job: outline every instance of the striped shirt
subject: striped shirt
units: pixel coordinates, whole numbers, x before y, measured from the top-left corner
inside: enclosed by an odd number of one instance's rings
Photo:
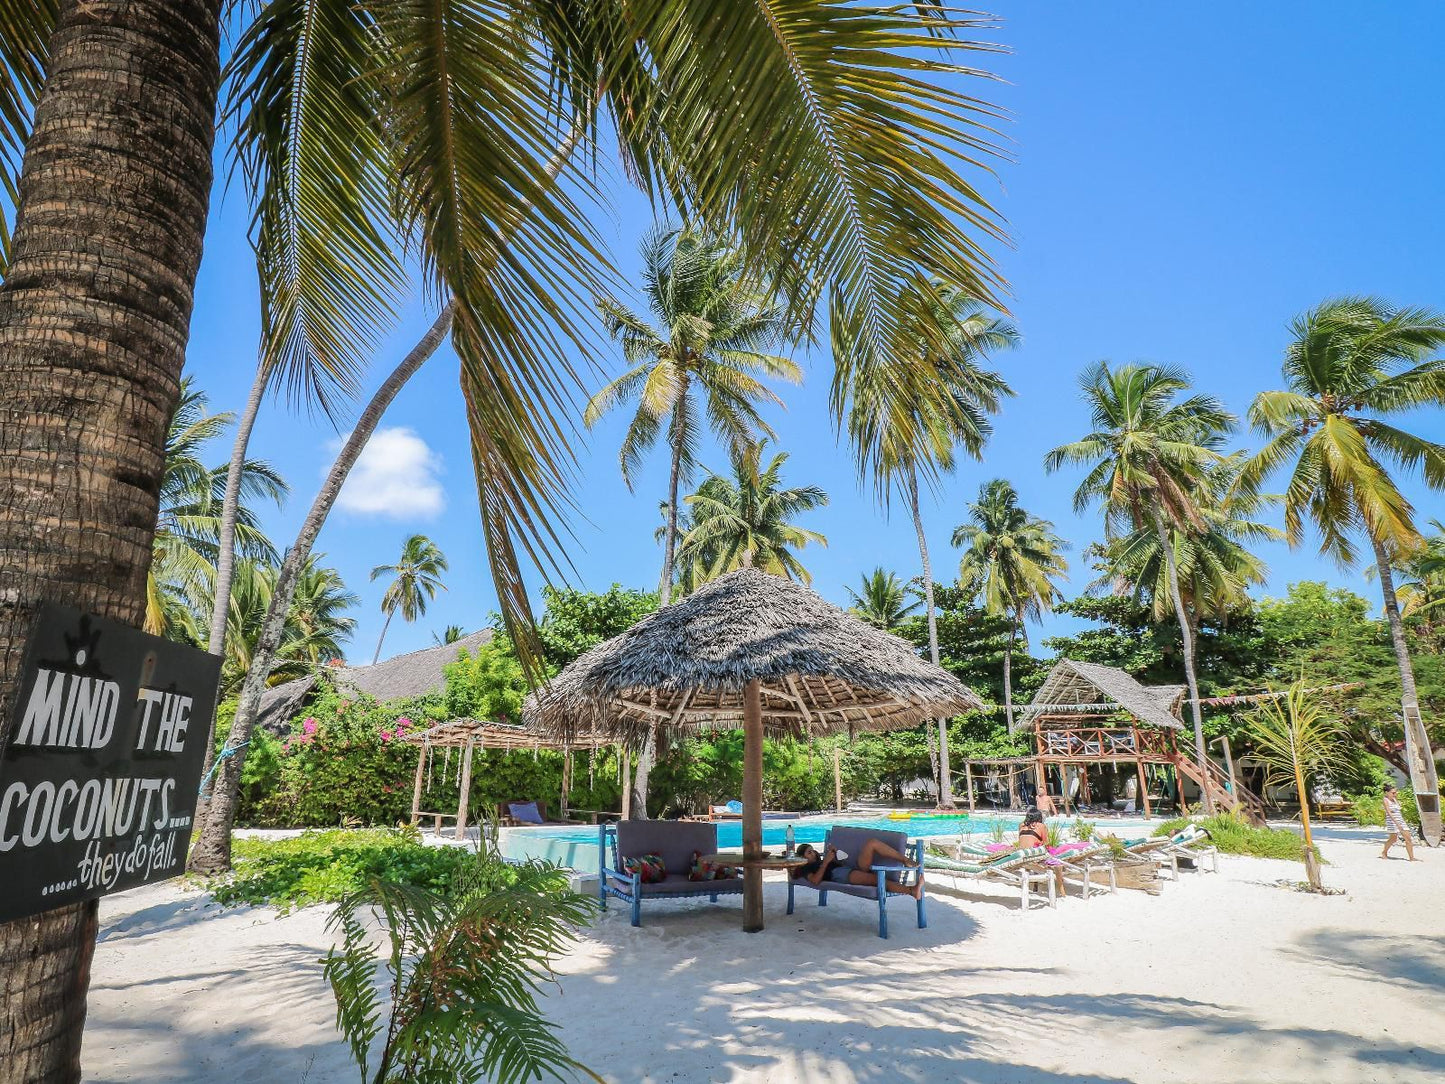
[[[1408,836],[1410,831],[1403,817],[1401,807],[1398,800],[1386,796],[1383,800],[1385,822],[1385,826],[1391,833]]]

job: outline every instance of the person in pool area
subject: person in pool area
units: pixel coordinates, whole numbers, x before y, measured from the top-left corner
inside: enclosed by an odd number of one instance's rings
[[[1418,861],[1414,854],[1411,830],[1404,819],[1396,787],[1388,784],[1383,791],[1383,801],[1385,825],[1389,835],[1379,856],[1383,859],[1388,859],[1391,848],[1397,842],[1404,842],[1409,862]]]
[[[1019,829],[1018,838],[1018,845],[1022,848],[1042,847],[1047,845],[1048,833],[1043,814],[1038,807],[1030,807],[1026,812],[1024,820]]]
[[[805,864],[790,871],[792,877],[799,879],[805,878],[816,887],[826,881],[835,883],[877,886],[877,878],[872,869],[875,862],[916,867],[917,863],[878,839],[867,839],[856,856],[838,850],[830,844],[822,853],[810,844],[801,844],[796,851],[798,855],[807,860]],[[921,870],[912,885],[905,885],[890,876],[885,882],[888,891],[918,898],[921,892],[922,876]]]

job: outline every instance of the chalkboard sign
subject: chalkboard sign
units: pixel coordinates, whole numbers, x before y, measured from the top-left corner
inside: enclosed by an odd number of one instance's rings
[[[202,760],[219,678],[220,658],[68,607],[47,603],[41,610],[29,642],[0,764],[0,923],[181,874],[184,868],[196,804]]]

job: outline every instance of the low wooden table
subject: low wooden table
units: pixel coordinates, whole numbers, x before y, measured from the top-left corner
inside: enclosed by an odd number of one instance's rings
[[[733,866],[748,868],[780,870],[790,870],[807,864],[809,860],[796,854],[791,857],[765,854],[758,858],[747,858],[740,852],[727,852],[703,856],[703,861],[716,865]]]

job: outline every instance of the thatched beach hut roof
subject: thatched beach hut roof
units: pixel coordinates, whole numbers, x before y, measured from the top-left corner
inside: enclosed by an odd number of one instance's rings
[[[650,729],[732,727],[741,725],[745,687],[754,678],[760,683],[764,724],[800,734],[897,728],[979,708],[983,703],[952,675],[920,658],[913,646],[846,613],[807,588],[756,569],[742,569],[726,575],[643,620],[628,631],[584,653],[528,702],[525,719],[539,730],[564,734],[610,733],[639,743]]]
[[[1185,691],[1182,685],[1145,686],[1122,669],[1069,659],[1061,659],[1055,664],[1031,702],[1023,711],[1019,729],[1028,729],[1034,726],[1040,717],[1051,715],[1105,715],[1120,711],[1126,712],[1145,724],[1164,729],[1179,729],[1182,725],[1178,714]]]
[[[335,666],[324,668],[327,675],[338,688],[368,695],[381,702],[411,698],[443,690],[445,686],[445,666],[456,661],[461,650],[474,652],[493,638],[493,629],[484,629],[462,637],[454,642],[394,656],[371,665],[353,667]],[[290,720],[310,702],[318,677],[316,672],[266,690],[262,696],[257,725],[282,735],[289,731]]]

